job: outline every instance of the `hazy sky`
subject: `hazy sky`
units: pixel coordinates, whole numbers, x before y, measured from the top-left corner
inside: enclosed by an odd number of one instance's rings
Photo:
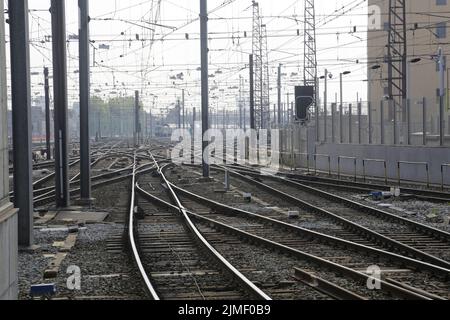
[[[154,99],[158,108],[164,110],[180,96],[180,89],[174,89],[172,77],[183,72],[183,80],[176,80],[177,88],[187,88],[186,105],[190,107],[199,106],[200,74],[197,69],[200,62],[199,22],[195,21],[199,13],[199,0],[178,1],[174,0],[151,1],[135,0],[90,0],[91,40],[95,49],[95,65],[92,69],[92,92],[103,97],[130,95],[136,90],[141,90],[146,109],[152,107]],[[367,14],[366,1],[356,0],[316,0],[318,65],[320,74],[326,68],[335,75],[329,84],[329,99],[333,100],[338,88],[339,72],[349,70],[353,73],[345,78],[345,100],[355,101],[358,92],[364,99],[366,92],[366,53],[366,32]],[[234,106],[239,90],[231,88],[239,86],[239,74],[247,81],[248,77],[248,56],[251,52],[252,11],[251,0],[228,1],[221,9],[224,0],[208,0],[208,10],[215,10],[210,16],[209,28],[210,74],[215,76],[210,79],[210,86],[219,88],[210,94],[219,98],[210,100],[212,107]],[[267,27],[272,94],[271,103],[276,103],[276,75],[278,64],[283,64],[283,99],[287,92],[293,92],[293,85],[301,83],[303,72],[303,1],[281,0],[260,0],[263,22]],[[29,0],[32,78],[32,95],[41,95],[43,91],[42,82],[42,70],[45,65],[51,67],[51,42],[45,41],[50,34],[49,0]],[[78,84],[78,40],[70,40],[68,47],[69,104],[77,100]],[[66,0],[68,38],[78,33],[77,0]],[[108,45],[110,49],[99,49],[99,45]],[[156,14],[159,1],[161,3],[160,14]],[[154,26],[147,22],[155,22],[163,26]],[[351,33],[355,25],[357,33]]]

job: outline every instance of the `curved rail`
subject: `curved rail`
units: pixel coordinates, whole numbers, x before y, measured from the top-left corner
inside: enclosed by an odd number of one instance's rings
[[[253,234],[228,225],[201,215],[190,212],[185,209],[186,213],[194,219],[232,233],[249,240],[299,258],[303,260],[307,260],[346,276],[357,281],[366,282],[372,278],[368,275],[345,266],[327,260],[262,237]],[[293,228],[288,230],[303,231],[318,238],[322,238],[322,241],[335,241],[339,242],[343,245],[361,249],[363,251],[369,252],[375,255],[380,255],[390,259],[394,259],[416,268],[422,266],[423,270],[436,271],[442,276],[448,275],[449,271],[442,268],[401,256],[365,246],[355,244],[351,242],[324,235],[294,226],[275,220],[266,217],[259,216],[261,219],[265,219],[267,223],[282,225],[284,228],[289,227]],[[231,215],[247,215],[257,217],[258,215],[254,214],[222,204],[213,201],[191,193],[169,182],[168,187],[190,198],[195,201],[205,204],[214,209],[221,209],[225,212]],[[442,299],[442,298],[428,293],[411,290],[380,280],[383,290],[390,292],[395,295],[407,299],[417,299],[421,300]]]
[[[241,179],[257,186],[267,191],[302,207],[306,207],[309,209],[329,217],[347,226],[379,241],[389,246],[397,248],[401,251],[406,252],[415,257],[417,257],[435,265],[450,269],[450,263],[427,253],[390,238],[360,225],[336,214],[290,195],[249,177],[250,176],[260,176],[260,173],[252,173],[251,175],[248,171],[246,176],[236,171],[228,169],[231,174]],[[347,199],[329,194],[327,194],[327,197],[331,197],[337,202],[349,201],[345,203],[351,203],[352,207],[374,214],[386,214],[390,217],[397,217],[383,211],[365,206]],[[293,183],[286,179],[274,176],[269,176],[265,175],[266,178],[278,179],[283,182],[288,183]],[[403,219],[408,221],[408,224],[416,225],[418,229],[420,224],[415,224],[415,222],[402,218]],[[307,186],[298,185],[294,183],[297,187],[308,188]],[[446,232],[441,233],[446,237],[443,239],[447,239]],[[227,170],[223,167],[219,167],[220,170]],[[434,230],[431,227],[427,230]]]
[[[292,185],[292,186],[297,187],[309,192],[322,196],[327,199],[342,203],[351,207],[361,210],[363,210],[371,214],[382,218],[389,219],[398,223],[409,226],[426,234],[431,234],[440,239],[444,239],[450,242],[450,233],[406,218],[395,215],[380,209],[374,208],[352,200],[333,194],[329,192],[312,187],[291,179],[272,175],[266,175],[263,177],[268,178]],[[257,176],[261,176],[261,174],[251,169],[245,169],[243,172],[239,169],[233,169],[240,177],[244,177],[243,174],[249,175],[254,177]]]
[[[146,286],[147,291],[148,291],[153,300],[159,301],[160,299],[150,280],[144,267],[136,244],[134,230],[134,214],[135,194],[136,172],[136,157],[134,157],[134,161],[132,177],[131,193],[130,206],[128,228],[128,239],[131,247],[132,253],[134,260],[137,265],[140,274]]]
[[[396,260],[403,264],[412,268],[430,272],[441,277],[450,278],[450,269],[428,263],[423,261],[417,260],[394,253],[386,251],[365,245],[353,242],[307,229],[294,225],[272,218],[229,206],[206,198],[188,191],[171,183],[170,184],[175,191],[196,202],[201,203],[211,208],[222,210],[233,216],[245,216],[260,221],[269,225],[274,225],[287,230],[290,232],[297,233],[303,236],[314,238],[322,242],[328,242],[335,243],[342,247],[348,247],[360,252],[371,254],[375,256],[381,256],[387,259]]]
[[[271,300],[271,298],[246,277],[225,259],[203,236],[191,220],[185,208],[182,204],[172,187],[170,183],[165,176],[164,171],[172,164],[168,164],[161,168],[151,153],[149,153],[150,156],[155,163],[155,165],[158,169],[158,172],[166,185],[172,199],[176,204],[176,207],[178,211],[183,217],[189,229],[200,242],[200,243],[216,260],[223,267],[231,273],[236,280],[249,290],[250,293],[257,298],[263,300]],[[144,190],[140,189],[140,192],[146,193]]]

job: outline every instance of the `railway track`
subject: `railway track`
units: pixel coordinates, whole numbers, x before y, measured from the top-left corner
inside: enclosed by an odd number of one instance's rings
[[[92,189],[100,188],[106,185],[114,184],[126,180],[131,179],[133,175],[133,166],[115,170],[110,172],[102,174],[92,177],[93,184],[92,185]],[[49,187],[51,188],[41,189],[46,192],[34,197],[34,208],[43,207],[54,202],[54,187]],[[141,165],[137,166],[137,170],[136,174],[142,174],[150,171],[151,167],[150,163],[142,163]],[[78,187],[79,181],[72,181],[71,185],[70,196],[73,197],[80,193],[80,188]]]
[[[422,289],[429,279],[429,273],[424,271],[414,274],[414,269],[401,271],[398,266],[406,264],[423,265],[425,269],[430,268],[437,270],[444,279],[448,274],[448,270],[403,257],[379,251],[373,256],[378,257],[376,261],[391,273],[386,281],[381,280],[383,289],[379,291],[368,290],[366,286],[370,277],[362,272],[353,270],[347,266],[311,254],[311,249],[317,252],[324,252],[324,247],[318,248],[318,243],[311,243],[308,247],[309,253],[301,250],[308,240],[298,237],[286,236],[285,232],[286,226],[277,231],[270,228],[265,224],[257,224],[253,219],[243,220],[243,212],[236,213],[231,207],[223,207],[220,213],[218,203],[204,205],[208,200],[200,197],[193,201],[194,196],[174,185],[168,183],[168,188],[173,190],[180,204],[192,218],[200,230],[205,236],[218,250],[232,261],[239,261],[244,260],[248,264],[252,261],[255,268],[260,270],[260,274],[255,280],[255,275],[250,272],[246,275],[261,286],[274,298],[302,299],[311,298],[316,295],[315,299],[343,298],[350,299],[388,299],[397,298],[420,299],[442,299],[443,292],[448,293],[448,283],[443,280],[435,280],[436,289],[431,293],[432,284],[426,288],[430,291]],[[264,256],[263,260],[270,261],[287,262],[283,267],[284,276],[288,272],[291,281],[283,281],[276,283],[268,283],[267,278],[274,275],[264,269],[269,268],[261,260],[255,264],[257,258],[253,256],[244,258],[243,252],[239,252],[243,239],[250,241],[252,248],[249,252],[258,252]],[[176,211],[180,209],[170,204],[168,198],[163,199],[162,192],[151,195],[150,191],[155,192],[155,184],[144,182],[152,190],[146,191],[139,187],[140,193],[172,210]],[[411,285],[414,281],[422,283],[422,288],[408,285],[406,279],[408,274]],[[328,255],[336,255],[336,246],[328,246]],[[300,285],[307,286],[309,290],[288,287]],[[363,265],[374,262],[370,259],[362,262]],[[343,249],[340,253],[348,256],[348,252]],[[389,261],[398,258],[397,265]],[[358,259],[364,259],[365,255],[361,254]],[[371,247],[363,250],[375,250]],[[311,284],[320,283],[319,287]],[[351,248],[354,244],[347,242]],[[342,273],[347,276],[343,280]],[[164,172],[169,167],[163,167]],[[269,225],[276,223],[272,220]],[[330,276],[330,267],[333,271]],[[222,235],[217,235],[218,230]],[[285,254],[291,255],[286,258]]]
[[[103,147],[96,151],[93,151],[91,155],[92,158],[91,163],[92,170],[97,166],[102,166],[106,168],[111,164],[107,162],[116,155],[118,155],[118,152],[112,150],[117,150],[121,143],[119,142],[111,146],[107,145]],[[76,180],[80,177],[80,167],[79,169],[80,158],[68,164],[69,166],[69,170],[68,175],[71,183]],[[55,172],[53,172],[48,175],[37,181],[33,184],[33,188],[41,188],[50,187],[54,185]],[[108,149],[104,152],[103,149]]]
[[[270,204],[274,206],[288,207],[287,210],[297,210],[301,212],[299,224],[315,230],[363,244],[371,243],[389,250],[445,267],[449,268],[450,240],[449,233],[395,215],[379,209],[372,208],[351,200],[280,177],[270,176],[264,176],[256,172],[248,170],[229,171],[235,179],[234,183],[242,189],[255,194],[260,194],[263,199],[271,199]]]
[[[55,166],[54,160],[45,161],[39,162],[33,164],[33,170],[40,170],[45,169],[54,168],[54,164]],[[103,150],[109,148],[109,152],[110,152],[118,145],[116,144],[112,145],[112,147],[109,143],[104,145],[95,147],[92,147],[92,156],[96,156],[98,153],[102,153]],[[69,158],[70,163],[74,162],[79,161],[79,157],[73,157]],[[13,174],[14,170],[14,166],[9,166],[9,174]]]
[[[360,179],[360,181],[348,178],[341,178],[329,176],[322,176],[316,173],[312,175],[310,171],[307,173],[300,173],[282,170],[277,173],[277,176],[284,177],[297,182],[319,188],[325,189],[331,191],[336,190],[341,191],[361,193],[366,193],[373,191],[384,191],[389,192],[392,186],[398,186],[398,181],[392,181],[390,185],[387,182],[383,184],[376,181],[361,181],[364,179]],[[399,186],[402,191],[402,199],[415,199],[424,201],[443,203],[450,202],[450,192],[436,188],[419,188],[412,186],[404,185],[406,186]],[[244,165],[235,166],[235,168],[254,170],[256,166],[250,168]],[[227,159],[233,163],[236,161],[227,154]]]
[[[446,279],[450,274],[450,270],[437,267],[430,267],[428,263],[414,262],[415,266],[410,269],[402,267],[413,262],[409,259],[404,261],[404,257],[361,245],[350,246],[350,242],[340,241],[336,238],[324,236],[323,234],[312,233],[274,219],[254,214],[215,202],[178,187],[173,188],[180,194],[184,194],[181,198],[186,207],[196,212],[204,212],[206,217],[215,221],[224,223],[242,231],[247,232],[255,236],[288,246],[293,249],[302,250],[307,254],[324,259],[348,268],[362,272],[371,266],[378,266],[390,283],[395,283],[405,288],[415,288],[424,295],[435,298],[448,298],[448,291],[450,283]],[[435,279],[434,285],[427,272],[439,273],[443,280]],[[203,190],[197,184],[193,189]],[[416,269],[421,269],[422,273],[415,273]],[[209,186],[210,190],[215,186]]]
[[[335,179],[324,177],[301,174],[296,174],[283,172],[279,175],[304,184],[308,184],[308,185],[331,190],[336,190],[367,193],[375,190],[384,191],[390,191],[391,186],[383,184],[362,182],[357,182],[349,180]],[[450,202],[450,193],[444,191],[421,189],[405,186],[401,188],[403,194],[403,198],[408,199],[416,199],[424,201],[437,202]],[[398,183],[393,182],[392,185],[396,185]]]
[[[134,186],[132,190],[129,224],[129,240],[134,258],[148,291],[153,299],[209,299],[270,299],[267,295],[246,278],[223,258],[203,237],[188,217],[183,208],[169,205],[174,209],[175,214],[159,213],[152,216],[152,207],[147,203],[148,199],[154,200],[159,198],[151,195],[136,185],[141,196],[136,197]],[[157,186],[159,178],[155,172],[162,172],[156,170],[153,175],[148,175],[143,179],[143,183]],[[136,222],[135,218],[137,199],[141,210],[149,215],[144,221]],[[161,197],[165,192],[160,190],[157,195]],[[172,192],[172,196],[176,202],[176,196]],[[133,177],[133,187],[135,183],[135,175]],[[160,179],[166,179],[161,174]]]

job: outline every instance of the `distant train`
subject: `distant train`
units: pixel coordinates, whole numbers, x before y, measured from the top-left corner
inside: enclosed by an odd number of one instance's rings
[[[158,138],[170,138],[174,129],[170,125],[166,124],[162,125],[156,125],[154,135]]]

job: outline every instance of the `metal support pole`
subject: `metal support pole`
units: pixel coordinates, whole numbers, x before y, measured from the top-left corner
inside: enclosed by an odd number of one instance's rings
[[[81,200],[91,201],[91,169],[90,146],[89,121],[90,99],[90,77],[89,26],[89,0],[79,0],[78,3],[80,16],[79,27],[79,57],[80,94],[80,175],[80,180]]]
[[[153,119],[152,110],[151,108],[149,112],[150,122],[150,139],[153,138]]]
[[[339,107],[340,117],[340,142],[341,144],[344,143],[343,130],[343,75],[344,74],[340,73],[340,103]]]
[[[281,63],[278,67],[278,128],[282,127],[281,126],[281,101],[282,97],[281,88],[281,71],[282,67]]]
[[[336,103],[333,103],[332,106],[331,114],[332,116],[332,120],[331,118],[332,124],[331,130],[332,138],[332,143],[334,144],[336,142],[335,127],[335,123],[336,107]]]
[[[193,130],[195,128],[195,124],[197,116],[196,113],[197,113],[197,109],[195,107],[193,110],[193,115],[192,120],[193,118],[192,126]]]
[[[380,126],[381,144],[385,144],[385,134],[384,117],[384,103],[382,100],[380,103]]]
[[[254,58],[252,54],[249,57],[249,67],[250,73],[249,77],[250,93],[250,128],[252,129],[256,129],[255,116],[255,106],[254,85]]]
[[[68,163],[68,112],[67,89],[67,68],[66,45],[66,36],[65,1],[55,0],[51,0],[51,5],[53,56],[54,108],[54,114],[55,129],[54,134],[55,146],[55,150],[56,196],[56,207],[68,207],[70,203]]]
[[[320,98],[316,97],[315,106],[315,120],[316,142],[320,142],[320,121],[319,117],[320,113],[320,106],[319,99]],[[315,94],[319,95],[319,91]],[[317,82],[317,79],[316,80]],[[293,120],[292,121],[293,123]]]
[[[393,143],[394,145],[398,145],[398,123],[397,106],[394,100],[390,99],[388,103],[389,103],[389,110],[392,110],[393,118]]]
[[[328,71],[329,70],[325,69],[325,74],[324,83],[325,81],[324,88],[324,141],[327,142],[328,142],[327,133],[328,135],[328,130],[327,126],[328,122],[327,120],[328,114],[328,105],[327,107],[328,101]]]
[[[144,110],[144,116],[145,120],[144,124],[145,130],[145,138],[147,139],[149,138],[148,123],[148,114],[146,110]]]
[[[222,128],[225,129],[226,125],[226,111],[224,107],[222,115]]]
[[[290,105],[289,116],[290,114],[290,124],[294,124],[295,118],[294,109],[295,105],[294,107],[294,102],[291,102]]]
[[[343,124],[343,106],[344,105],[340,104],[339,109],[339,113],[340,113],[339,117],[340,119],[339,124],[340,138],[340,142],[341,144],[344,143],[344,139]]]
[[[178,99],[176,104],[177,118],[177,128],[180,129],[181,129],[182,116],[181,115],[181,103],[179,99]]]
[[[273,128],[276,128],[277,118],[277,105],[275,104],[272,106],[274,107],[273,110],[273,117],[274,115],[273,120],[274,118],[273,123]]]
[[[202,155],[203,177],[208,178],[210,174],[210,170],[209,165],[205,159],[205,154],[208,144],[209,143],[203,139],[205,135],[209,129],[209,118],[208,114],[209,110],[209,104],[208,63],[208,21],[207,0],[200,0],[200,11],[201,55],[201,71],[202,113]]]
[[[291,124],[291,119],[290,102],[290,94],[291,93],[287,92],[286,97],[287,98],[286,103],[286,122],[288,125]]]
[[[239,129],[242,129],[243,127],[243,95],[242,97],[243,91],[243,79],[241,75],[239,77],[239,101],[238,105],[239,111]]]
[[[358,143],[361,144],[362,144],[362,103],[360,102],[357,103],[358,121]]]
[[[101,126],[101,122],[100,109],[98,109],[97,114],[97,132],[98,140],[101,140],[102,139]]]
[[[247,111],[246,104],[244,104],[243,109],[243,129],[246,130],[247,128]]]
[[[50,105],[50,101],[49,88],[50,90],[49,81],[49,70],[46,66],[44,69],[44,74],[45,102],[45,108],[46,130],[46,146],[47,160],[51,160],[52,156],[51,151],[51,126]]]
[[[372,105],[370,101],[368,103],[368,127],[369,133],[368,131],[369,140],[369,144],[373,144],[373,116]]]
[[[185,89],[182,89],[182,126],[184,130],[186,127],[186,123],[185,118],[186,118],[185,101]]]
[[[34,245],[33,226],[33,199],[31,151],[32,147],[31,110],[31,95],[30,72],[28,22],[28,0],[8,1],[10,34],[11,68],[12,121],[13,125],[13,149],[14,171],[14,206],[19,209],[18,222],[18,241],[20,246],[28,247]]]
[[[423,120],[422,118],[423,126],[423,145],[426,146],[427,144],[427,101],[425,97],[423,97],[422,104],[422,110],[423,110],[422,114]]]
[[[353,132],[352,123],[353,119],[352,114],[352,104],[349,104],[349,116],[348,114],[349,120],[349,143],[352,144],[353,142]]]
[[[140,110],[139,103],[139,91],[135,91],[135,112],[134,131],[134,143],[135,147],[138,147],[139,143],[140,124],[139,115],[139,108]]]
[[[445,65],[443,49],[439,47],[439,63],[440,77],[439,108],[439,125],[440,147],[444,146],[445,142],[445,118],[444,120],[445,114],[444,104],[445,90]]]
[[[407,129],[407,145],[411,145],[411,135],[412,131],[411,124],[411,104],[409,99],[407,99],[406,104],[406,111]]]
[[[113,137],[113,129],[112,112],[111,107],[112,106],[108,105],[109,121],[109,133],[111,140]]]

